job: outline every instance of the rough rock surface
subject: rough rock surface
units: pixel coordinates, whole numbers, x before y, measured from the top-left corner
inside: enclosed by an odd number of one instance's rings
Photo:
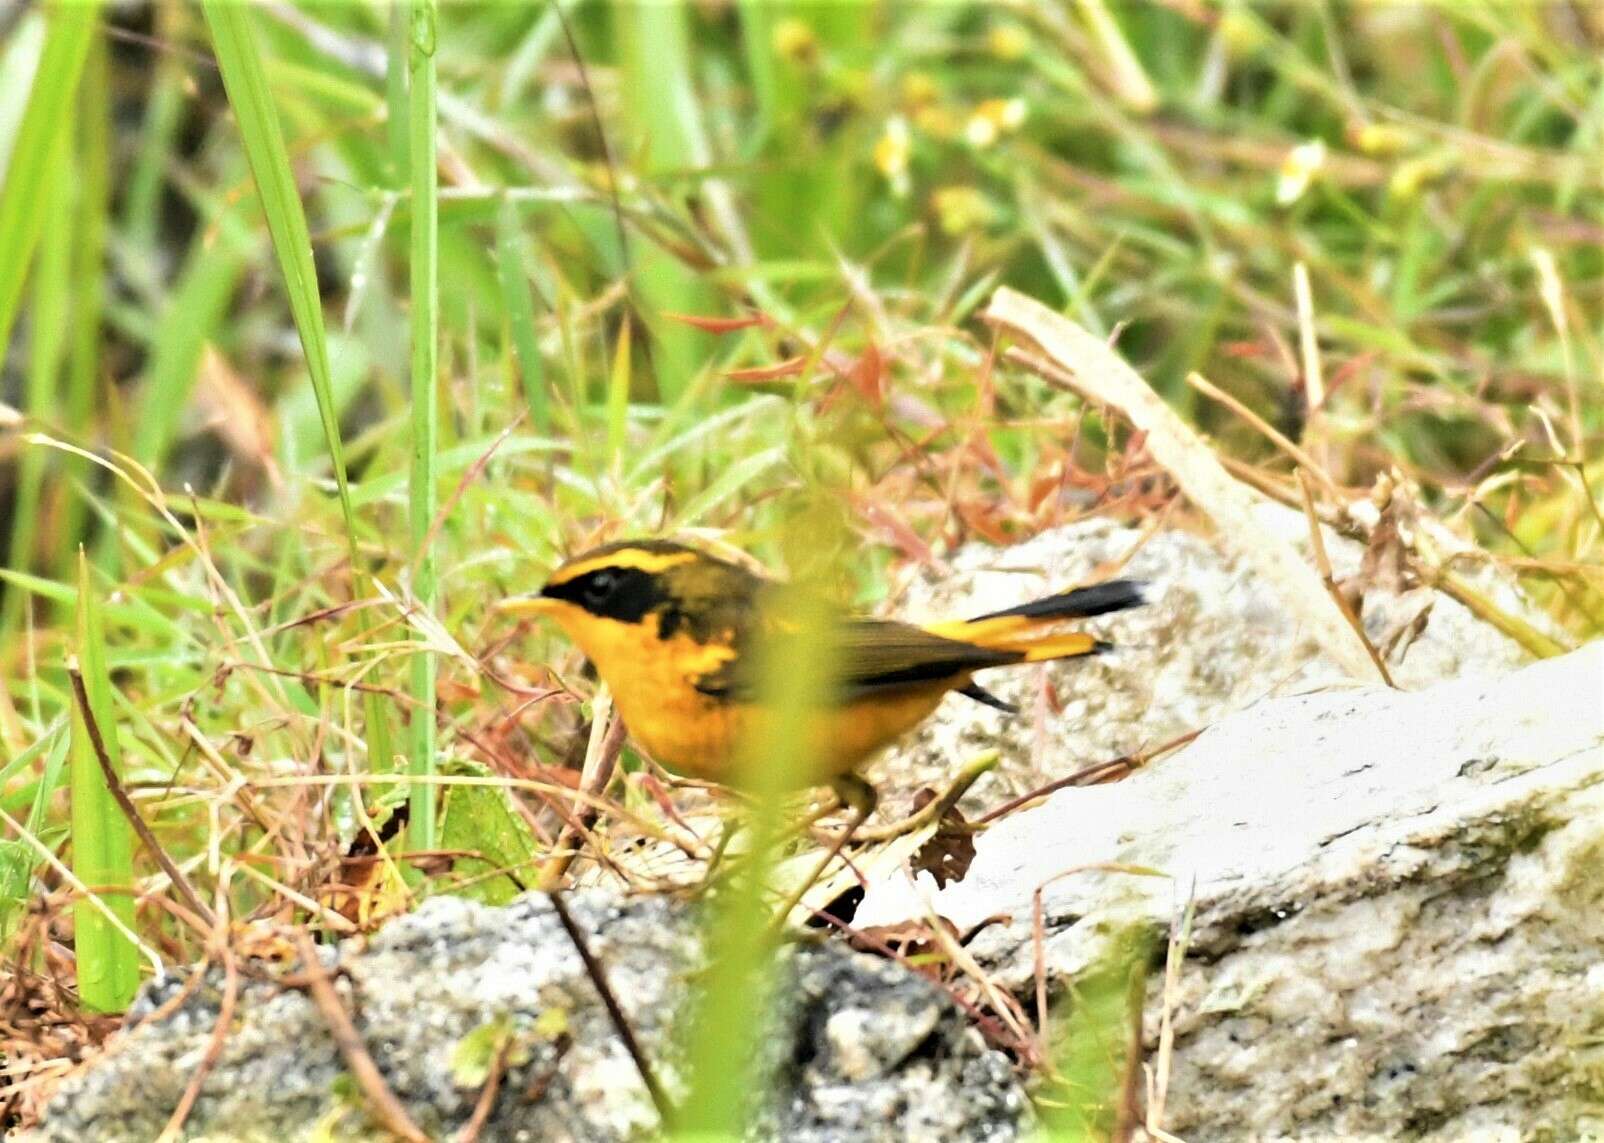
[[[1117,784],[1064,790],[982,834],[967,877],[924,899],[886,883],[873,888],[857,914],[858,924],[886,923],[930,907],[965,929],[1002,912],[1013,919],[984,928],[967,947],[1011,988],[1029,990],[1037,968],[1031,936],[1031,895],[1043,885],[1043,970],[1058,987],[1101,957],[1111,934],[1133,924],[1161,937],[1192,898],[1196,922],[1172,1001],[1175,1039],[1164,1126],[1190,1142],[1252,1138],[1576,1139],[1604,1137],[1604,716],[1604,641],[1498,678],[1482,674],[1413,692],[1351,687],[1270,700],[1219,721],[1188,746]],[[1154,965],[1146,1008],[1146,1048],[1154,1051],[1164,1002],[1161,966]],[[1165,879],[1094,870],[1111,862],[1156,868]]]
[[[1125,561],[1119,574],[1148,581],[1148,605],[1084,624],[1116,645],[1113,653],[1027,670],[1000,670],[982,676],[987,688],[1022,708],[1023,719],[953,696],[904,746],[881,759],[870,775],[895,811],[919,785],[939,786],[960,762],[990,747],[1003,754],[999,768],[976,785],[965,805],[986,807],[1088,765],[1157,746],[1266,697],[1299,693],[1343,679],[1341,673],[1306,636],[1275,590],[1206,537],[1171,529],[1150,535],[1105,519],[1088,519],[1035,537],[1002,553],[979,543],[963,548],[950,560],[952,573],[913,581],[897,612],[913,617],[975,614],[1011,606],[1092,578]],[[1408,690],[1468,674],[1501,674],[1527,661],[1519,647],[1454,601],[1427,588],[1400,593],[1366,592],[1363,619],[1376,645],[1385,646],[1429,605],[1423,630],[1412,640],[1399,640],[1389,664],[1397,683]],[[1303,515],[1265,503],[1257,522],[1305,547],[1308,529]],[[1324,543],[1338,578],[1357,573],[1363,553],[1359,544],[1328,532]],[[1045,710],[1038,671],[1046,672],[1064,706],[1057,714]],[[1523,611],[1523,603],[1508,586],[1484,577],[1501,606]]]
[[[501,910],[439,897],[380,931],[365,949],[349,943],[327,957],[341,969],[341,992],[371,1055],[415,1120],[432,1137],[449,1137],[472,1113],[499,1028],[513,1032],[512,1063],[480,1140],[611,1140],[654,1136],[657,1116],[572,946],[544,896],[530,895]],[[944,993],[897,965],[831,945],[798,948],[788,962],[783,1019],[765,1048],[778,1093],[754,1120],[754,1137],[791,1140],[1014,1139],[1030,1116],[1027,1101],[1005,1058],[985,1048]],[[240,1140],[376,1138],[322,1017],[305,994],[260,980],[246,985],[221,1055],[186,1126],[189,1137]],[[206,1050],[218,1013],[221,980],[214,974],[170,1015],[136,1024],[108,1055],[62,1086],[35,1141],[155,1139]],[[621,901],[598,894],[575,894],[568,901],[664,1082],[675,1084],[671,1030],[701,956],[694,912],[663,899]],[[175,980],[143,992],[135,1015],[148,1017],[181,989]]]

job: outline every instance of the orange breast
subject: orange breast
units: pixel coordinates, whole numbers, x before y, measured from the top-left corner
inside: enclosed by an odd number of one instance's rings
[[[753,703],[723,701],[698,690],[695,681],[716,671],[736,654],[723,642],[699,643],[683,634],[662,641],[653,629],[645,640],[640,625],[606,622],[564,623],[613,692],[615,706],[635,741],[656,761],[677,772],[711,781],[731,782],[738,752],[749,734],[758,745],[774,739],[773,718]],[[810,782],[824,782],[849,771],[929,716],[949,689],[968,682],[968,675],[906,687],[883,689],[855,701],[819,710],[810,722]]]
[[[738,752],[748,734],[759,744],[776,739],[773,716],[750,703],[717,702],[687,686],[666,688],[657,702],[618,703],[620,712],[637,741],[661,764],[691,776],[718,781],[731,781]],[[804,784],[821,783],[852,770],[931,715],[949,687],[939,684],[880,693],[869,699],[820,710],[810,719],[810,771]]]

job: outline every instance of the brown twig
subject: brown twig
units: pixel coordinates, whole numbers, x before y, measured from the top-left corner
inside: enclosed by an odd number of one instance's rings
[[[211,1037],[204,1055],[190,1078],[178,1103],[159,1137],[161,1143],[181,1138],[182,1128],[200,1095],[205,1082],[220,1057],[233,1021],[240,981],[237,961],[227,942],[226,928],[213,932],[225,973],[224,989]],[[206,966],[197,971],[197,977],[204,975]]]
[[[1308,470],[1300,467],[1297,472],[1305,514],[1309,524],[1312,552],[1325,589],[1357,636],[1386,685],[1398,689],[1384,660],[1365,630],[1362,620],[1351,602],[1338,586],[1325,548],[1321,524],[1315,509],[1310,483],[1311,479]]]
[[[1032,1068],[1041,1062],[1035,1057],[1035,1046],[1017,1037],[1002,1020],[987,1013],[979,1004],[958,992],[946,978],[931,981],[939,989],[972,1019],[987,1041],[996,1045],[1006,1045]],[[915,964],[910,958],[872,930],[858,928],[831,913],[804,905],[816,919],[837,929],[851,939],[898,963],[911,974],[929,979],[928,969]]]
[[[1223,405],[1296,463],[1312,473],[1329,495],[1337,496],[1340,491],[1331,477],[1306,450],[1291,440],[1234,396],[1216,386],[1200,373],[1193,371],[1186,376],[1187,383],[1200,392]]]
[[[184,875],[168,856],[138,812],[123,786],[109,758],[101,732],[91,707],[79,667],[74,661],[68,668],[70,683],[95,755],[108,789],[135,833],[195,915],[203,919],[208,930],[216,925],[216,915],[205,904]]]
[[[327,971],[323,968],[311,939],[304,930],[296,930],[295,941],[303,965],[304,985],[325,1021],[347,1066],[383,1127],[410,1143],[429,1143],[429,1137],[417,1126],[404,1106],[389,1087],[339,997]]]
[[[611,706],[598,703],[580,783],[576,796],[577,805],[571,810],[553,806],[565,819],[567,823],[560,832],[551,856],[542,865],[538,877],[539,887],[555,892],[580,851],[585,839],[594,836],[592,830],[599,817],[603,793],[611,781],[626,735],[626,727],[620,718],[608,718]]]
[[[510,1036],[502,1039],[492,1059],[488,1076],[481,1090],[470,1118],[456,1137],[456,1143],[476,1143],[495,1106],[496,1100],[506,1072],[512,1041]]]
[[[1028,803],[1047,796],[1061,789],[1073,786],[1093,784],[1121,768],[1137,769],[1156,758],[1188,744],[1199,736],[1205,728],[1196,728],[1147,751],[1124,756],[1091,765],[1018,796],[983,814],[971,824],[977,826],[984,825],[1016,810]]]
[[[643,1051],[628,1019],[606,979],[604,968],[591,949],[584,935],[570,914],[559,891],[553,890],[547,894],[554,911],[580,957],[587,974],[603,1002],[614,1028],[632,1059],[654,1105],[665,1130],[670,1130],[675,1122],[675,1108],[667,1093],[662,1087]]]

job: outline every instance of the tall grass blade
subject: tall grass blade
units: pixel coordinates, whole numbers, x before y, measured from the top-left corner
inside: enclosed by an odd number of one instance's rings
[[[607,431],[609,472],[621,472],[626,433],[631,384],[631,324],[626,316],[620,327],[609,382],[607,398]]]
[[[130,929],[134,919],[132,844],[130,828],[109,791],[81,709],[74,704],[71,755],[71,845],[74,874]],[[74,907],[75,960],[80,999],[89,1010],[120,1013],[130,1004],[139,983],[136,947],[89,901],[78,901]],[[122,765],[106,658],[105,632],[86,557],[79,553],[78,606],[75,648],[88,702],[112,767],[120,773]]]
[[[400,188],[408,181],[410,169],[409,146],[408,78],[410,55],[408,45],[410,40],[411,16],[409,4],[391,3],[389,11],[388,36],[388,54],[385,77],[386,134],[393,186]]]
[[[504,199],[497,215],[497,257],[498,283],[532,425],[537,435],[546,436],[550,430],[550,407],[535,321],[532,291],[523,257],[523,246],[518,213],[512,202]]]
[[[55,420],[58,412],[56,398],[67,330],[72,236],[69,202],[70,139],[62,139],[62,162],[47,175],[46,194],[40,209],[48,224],[39,244],[33,283],[25,408],[36,420],[48,424]],[[37,565],[41,517],[49,508],[45,498],[45,465],[56,462],[46,449],[34,445],[21,453],[12,512],[9,561],[15,568],[28,569]],[[20,593],[7,593],[3,614],[5,631],[14,630],[25,600]]]
[[[20,839],[0,841],[0,944],[9,937],[24,910],[37,858],[33,848]],[[71,741],[71,735],[57,732],[40,740],[4,768],[8,772],[12,772],[21,758],[30,758],[39,749],[50,744],[43,773],[36,786],[27,824],[28,830],[37,837],[46,824],[46,814],[59,780]]]
[[[411,318],[412,322],[410,522],[414,574],[413,593],[419,607],[432,613],[438,602],[436,563],[428,535],[436,509],[438,421],[437,397],[438,307],[438,214],[435,57],[438,11],[434,0],[413,0],[411,8],[409,130],[412,201],[410,255]],[[420,649],[411,656],[411,692],[417,704],[411,714],[408,760],[410,774],[430,777],[435,771],[436,729],[435,723],[437,662],[431,651]],[[411,790],[409,834],[413,850],[431,849],[436,835],[435,789],[421,782]]]
[[[777,845],[782,838],[784,797],[817,771],[809,725],[830,685],[835,666],[822,591],[804,575],[788,592],[779,609],[797,625],[793,634],[765,641],[757,648],[761,705],[773,710],[772,720],[742,745],[739,774],[754,800],[746,824],[751,837],[743,871],[710,911],[706,940],[709,963],[690,1016],[689,1089],[674,1126],[679,1139],[739,1138],[761,1080],[756,1073],[757,1046],[766,1029],[778,932],[771,916],[769,878]],[[799,550],[840,550],[823,523],[814,518],[791,530],[790,538]]]
[[[710,157],[693,88],[693,56],[684,3],[677,0],[616,6],[611,12],[619,35],[619,60],[624,78],[622,89],[626,114],[646,173],[682,172],[706,165]],[[674,403],[700,368],[711,344],[708,338],[689,326],[662,318],[665,312],[706,313],[714,304],[711,293],[692,270],[663,248],[647,244],[638,255],[637,280],[652,338],[658,393],[665,403]]]
[[[95,39],[80,85],[77,182],[78,196],[73,227],[71,286],[73,312],[65,397],[61,414],[66,431],[81,443],[92,435],[101,370],[102,326],[105,301],[105,260],[111,193],[110,87],[105,39]],[[89,506],[72,486],[88,474],[88,462],[75,456],[58,460],[63,501],[56,533],[55,574],[64,581],[70,580],[74,555],[84,536]]]
[[[353,594],[362,568],[357,525],[343,453],[338,405],[309,230],[261,56],[253,35],[251,7],[227,0],[206,0],[204,7],[225,89],[234,112],[284,281],[287,298],[303,351],[334,478],[350,554]],[[387,767],[393,755],[387,715],[379,695],[364,693],[365,734],[372,766]],[[368,631],[368,616],[362,611],[358,619],[360,633]]]
[[[145,377],[129,450],[137,461],[152,472],[159,471],[179,431],[193,391],[204,347],[223,323],[246,268],[251,237],[231,204],[214,203],[216,213],[209,221],[216,234],[201,233],[193,239],[178,280],[169,297],[150,349],[150,364]]]
[[[118,231],[127,244],[133,274],[140,282],[154,288],[159,272],[159,226],[163,191],[176,136],[184,117],[188,76],[177,52],[158,52],[154,55],[143,117],[137,131],[138,147],[123,183]],[[156,5],[153,9],[155,37],[165,42],[180,38],[176,26],[185,14],[178,6]]]
[[[85,0],[79,3],[53,5],[49,11],[50,24],[28,102],[9,160],[0,194],[0,336],[0,370],[3,370],[11,329],[17,313],[28,266],[46,219],[47,184],[53,172],[65,159],[64,137],[73,116],[73,103],[81,71],[88,54],[100,8],[99,0]]]
[[[309,376],[317,402],[348,533],[354,549],[356,533],[345,469],[321,301],[308,226],[260,54],[252,34],[252,7],[227,0],[206,0],[203,4],[224,86],[234,113],[284,280],[286,295],[307,363]]]

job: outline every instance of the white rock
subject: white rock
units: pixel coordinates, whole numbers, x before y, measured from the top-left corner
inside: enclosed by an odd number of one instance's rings
[[[1254,1138],[1579,1138],[1599,1129],[1598,1100],[1604,1085],[1604,825],[1604,641],[1498,678],[1481,674],[1414,692],[1353,688],[1269,700],[1218,722],[1187,747],[1118,784],[1065,790],[983,833],[967,877],[930,896],[930,906],[965,929],[1001,912],[1014,919],[983,930],[968,946],[1007,986],[1028,990],[1037,971],[1030,936],[1031,897],[1042,885],[1046,933],[1043,971],[1060,983],[1100,957],[1110,934],[1131,923],[1164,933],[1191,895],[1197,915],[1174,1012],[1176,1039],[1165,1126],[1189,1140]],[[896,921],[906,902],[878,886],[858,912],[859,925]],[[1157,1042],[1161,973],[1156,965],[1147,1007],[1148,1048]],[[1154,867],[1166,878],[1098,871],[1107,862]]]

